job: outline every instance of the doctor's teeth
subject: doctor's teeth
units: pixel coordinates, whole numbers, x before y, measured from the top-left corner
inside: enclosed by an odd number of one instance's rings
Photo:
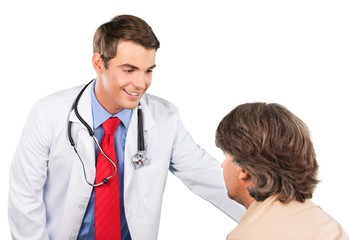
[[[132,92],[126,91],[126,93],[131,94],[129,95],[136,96],[140,94],[136,92]]]

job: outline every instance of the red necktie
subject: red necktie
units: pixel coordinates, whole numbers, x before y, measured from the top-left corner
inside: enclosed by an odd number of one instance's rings
[[[95,240],[121,240],[120,209],[120,202],[119,181],[118,170],[116,175],[110,179],[107,183],[95,188]],[[121,121],[117,118],[110,118],[102,124],[104,130],[104,134],[101,143],[101,147],[105,154],[118,166],[114,142],[114,134]],[[113,173],[114,169],[113,165],[99,152],[97,157],[96,178],[96,183],[103,181],[103,179],[109,176]]]

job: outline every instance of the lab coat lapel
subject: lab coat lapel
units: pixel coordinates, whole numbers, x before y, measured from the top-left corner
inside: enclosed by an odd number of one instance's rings
[[[84,163],[85,170],[90,173],[89,176],[86,176],[91,183],[95,182],[94,181],[95,172],[95,151],[93,138],[89,134],[87,129],[81,122],[78,118],[73,109],[70,114],[69,119],[72,123],[72,136],[75,142],[76,146],[81,158]],[[92,110],[91,105],[91,95],[90,93],[92,85],[91,83],[85,90],[81,97],[79,102],[77,106],[78,107],[78,111],[80,115],[93,130]],[[77,155],[75,155],[76,160],[81,163]]]
[[[141,100],[142,111],[143,115],[143,126],[145,145],[145,155],[151,164],[135,169],[132,160],[133,157],[137,151],[137,134],[138,130],[137,121],[137,110],[133,111],[125,143],[125,157],[124,192],[125,212],[130,232],[134,239],[156,239],[157,224],[151,221],[144,222],[144,216],[149,213],[146,207],[148,201],[152,201],[150,196],[144,199],[142,185],[147,184],[143,181],[148,181],[149,185],[153,179],[144,176],[144,171],[148,172],[152,168],[156,167],[156,165],[152,164],[152,158],[147,151],[148,143],[150,134],[156,126],[152,113],[149,108],[146,101],[147,96],[144,96]],[[150,232],[147,237],[144,237],[143,227],[147,228],[147,232]],[[155,216],[147,216],[147,219],[151,219]],[[148,236],[152,235],[152,237]]]
[[[78,233],[80,228],[83,217],[91,195],[92,187],[85,182],[84,170],[85,170],[87,180],[91,183],[94,183],[95,173],[95,154],[94,143],[87,130],[83,124],[78,119],[73,110],[69,116],[69,120],[72,121],[72,136],[76,145],[77,150],[84,164],[84,168],[76,153],[74,156],[70,180],[65,201],[65,205],[62,219],[57,236],[57,239],[76,239]],[[90,93],[90,85],[81,97],[78,106],[78,110],[82,118],[92,127],[92,119]]]
[[[125,146],[125,155],[124,172],[125,170],[124,179],[124,188],[125,196],[127,196],[127,192],[131,181],[137,169],[135,169],[132,160],[137,151],[138,124],[137,108],[133,110],[133,111],[128,130],[127,135]],[[143,126],[145,146],[145,154],[148,159],[146,148],[147,150],[147,136],[146,132],[148,131],[156,125],[151,112],[144,98],[142,97],[141,102],[143,117]]]
[[[86,177],[90,183],[94,183],[95,173],[95,150],[93,138],[89,134],[88,130],[81,122],[78,118],[73,109],[70,114],[69,119],[72,123],[72,136],[75,142],[77,150],[84,165],[83,167],[80,160],[76,153],[75,155],[74,164],[78,162],[81,166],[76,166],[78,171],[84,174],[82,167],[86,168],[85,169]],[[92,118],[91,97],[90,91],[91,91],[92,84],[90,84],[85,90],[81,97],[79,102],[77,106],[79,114],[90,127],[93,128]],[[82,179],[85,179],[84,175]],[[86,181],[84,180],[84,181],[86,185]]]

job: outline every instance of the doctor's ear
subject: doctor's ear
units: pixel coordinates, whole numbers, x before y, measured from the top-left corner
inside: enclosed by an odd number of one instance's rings
[[[101,74],[105,68],[104,61],[102,57],[99,53],[95,52],[92,57],[92,63],[94,68],[97,73],[97,74]]]

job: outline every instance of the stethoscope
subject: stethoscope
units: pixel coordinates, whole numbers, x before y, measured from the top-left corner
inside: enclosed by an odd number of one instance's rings
[[[93,138],[94,142],[103,156],[108,160],[113,167],[113,173],[109,176],[105,178],[99,183],[92,183],[87,180],[85,166],[76,148],[75,143],[72,137],[72,132],[71,128],[72,124],[72,121],[68,121],[68,137],[70,142],[82,165],[84,174],[85,180],[88,184],[94,187],[97,187],[107,183],[110,179],[116,175],[117,171],[117,167],[115,163],[106,155],[98,142],[97,138],[95,137],[94,132],[87,122],[82,118],[78,111],[78,104],[81,97],[85,90],[88,86],[93,80],[92,80],[84,86],[77,96],[72,106],[71,111],[73,111],[81,123],[85,126],[88,131],[90,136]],[[137,152],[132,159],[133,164],[136,169],[149,164],[149,160],[145,156],[144,138],[143,131],[143,123],[142,108],[140,103],[137,108],[138,126]]]

